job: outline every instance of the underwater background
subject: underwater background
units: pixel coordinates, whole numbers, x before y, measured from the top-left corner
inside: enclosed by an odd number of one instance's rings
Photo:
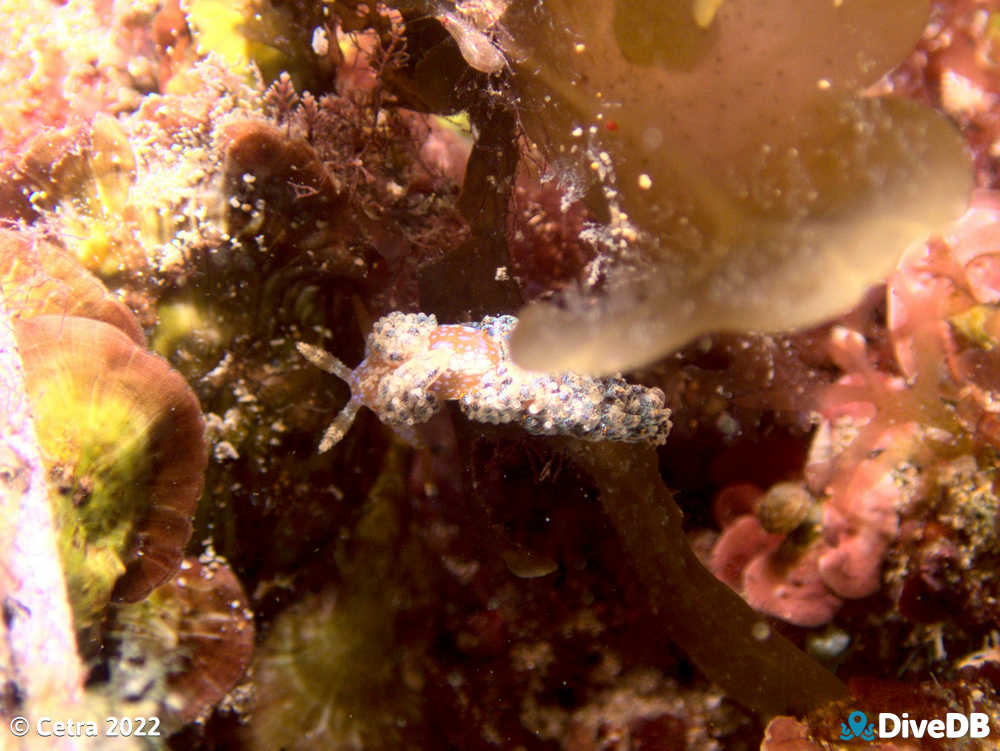
[[[1000,488],[1000,3],[991,0],[133,0],[0,1],[0,433],[0,749],[400,749],[652,751],[995,748],[1000,730]],[[980,732],[949,739],[929,728],[952,715],[978,719]],[[883,714],[910,721],[888,730]]]

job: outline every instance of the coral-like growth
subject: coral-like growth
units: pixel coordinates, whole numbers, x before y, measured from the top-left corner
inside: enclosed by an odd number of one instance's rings
[[[70,253],[35,235],[0,229],[0,285],[3,289],[4,302],[11,317],[25,319],[40,315],[68,315],[104,321],[122,330],[128,337],[141,346],[145,346],[145,335],[131,311],[109,292],[99,280],[83,268]]]
[[[345,582],[332,585],[326,575],[322,592],[307,595],[278,615],[255,655],[252,669],[256,688],[256,707],[251,722],[244,728],[243,739],[249,749],[292,749],[361,747],[375,749],[413,747],[404,740],[419,731],[420,672],[413,647],[395,644],[400,613],[420,601],[426,582],[410,580],[399,566],[398,548],[403,530],[401,515],[405,488],[400,472],[401,448],[389,450],[383,470],[368,496],[365,514],[354,529],[355,538],[350,546],[337,545],[336,560]],[[409,549],[404,558],[415,554]]]
[[[117,607],[113,613],[118,655],[112,666],[111,691],[119,701],[155,701],[155,714],[163,716],[165,735],[210,711],[242,678],[250,662],[254,638],[254,625],[241,584],[228,566],[217,559],[203,563],[193,559],[184,559],[176,576],[156,589],[143,602]]]
[[[257,654],[253,668],[257,686],[257,709],[248,731],[248,747],[261,750],[273,748],[306,749],[320,744],[332,748],[341,747],[344,739],[362,735],[373,748],[394,748],[392,737],[406,726],[394,730],[382,715],[392,712],[382,705],[391,702],[391,693],[387,684],[391,677],[392,661],[385,659],[392,637],[391,613],[375,594],[342,598],[327,593],[306,598],[279,616]]]
[[[193,42],[201,54],[211,52],[224,60],[231,69],[250,75],[256,69],[265,82],[273,81],[284,71],[288,71],[298,85],[311,88],[328,86],[333,79],[336,50],[317,48],[311,42],[317,28],[328,36],[332,31],[329,9],[323,5],[310,3],[281,3],[270,0],[239,0],[235,2],[221,2],[217,0],[193,0],[184,5]]]
[[[325,452],[344,436],[360,406],[368,406],[385,423],[412,436],[413,425],[425,422],[448,400],[455,400],[470,419],[491,424],[516,423],[535,435],[570,435],[589,440],[664,443],[671,426],[662,391],[629,384],[619,377],[596,379],[569,373],[544,374],[523,370],[510,361],[507,339],[517,320],[511,316],[487,317],[481,323],[438,325],[434,315],[393,313],[376,322],[368,338],[365,359],[353,371],[331,355],[309,344],[298,343],[299,351],[314,364],[343,379],[351,388],[351,400],[326,431],[318,449]]]
[[[116,42],[116,26],[122,19],[118,12],[100,11],[90,2],[74,0],[55,6],[4,2],[0,14],[0,33],[6,42],[0,54],[0,82],[6,95],[0,105],[0,153],[15,152],[38,132],[91,118],[97,112],[117,112],[135,107],[140,97],[130,73],[139,69],[138,60],[123,55],[124,50]]]
[[[65,316],[40,316],[19,322],[16,331],[41,446],[54,493],[52,500],[61,540],[61,553],[79,629],[92,625],[112,596],[129,602],[141,599],[176,570],[191,531],[191,517],[202,489],[205,458],[202,420],[198,402],[184,381],[163,360],[143,350],[119,330],[101,321]]]
[[[89,268],[109,273],[144,261],[141,248],[134,243],[135,222],[128,220],[127,206],[130,186],[136,176],[136,161],[127,137],[118,121],[99,113],[89,126],[68,127],[59,131],[43,133],[29,142],[16,170],[36,189],[30,195],[32,206],[42,214],[48,215],[76,256]]]
[[[247,120],[233,124],[222,132],[224,193],[229,196],[226,223],[230,235],[252,245],[256,236],[264,248],[284,248],[294,239],[294,250],[300,252],[328,247],[332,239],[343,233],[339,220],[346,208],[330,175],[313,147],[303,140],[291,138],[277,127],[261,121]]]
[[[997,23],[996,7],[993,3],[974,0],[941,0],[933,3],[931,19],[914,53],[878,86],[879,91],[907,95],[941,108],[959,125],[973,153],[978,186],[996,189],[1000,185],[1000,158],[993,146],[1000,134],[1000,117],[996,105],[1000,92],[1000,27]]]
[[[27,144],[16,163],[16,172],[24,181],[41,224],[89,268],[106,277],[127,270],[137,274],[150,267],[165,268],[178,263],[192,245],[221,245],[226,234],[222,216],[226,200],[220,193],[222,161],[219,146],[220,134],[232,119],[247,116],[258,95],[256,90],[228,71],[208,61],[193,66],[176,85],[179,93],[145,98],[137,112],[121,120],[99,113],[88,123],[38,135]]]
[[[728,521],[713,551],[713,571],[736,588],[758,609],[797,625],[816,626],[830,621],[843,600],[864,598],[881,591],[885,584],[905,615],[922,622],[941,597],[970,610],[962,618],[979,624],[991,617],[980,611],[984,585],[973,575],[956,582],[952,573],[960,560],[975,561],[987,553],[997,534],[991,518],[998,506],[989,476],[996,463],[995,388],[998,365],[994,307],[1000,299],[996,254],[1000,205],[992,194],[978,193],[972,209],[943,236],[908,250],[888,285],[889,335],[900,374],[876,367],[861,334],[840,326],[831,329],[830,352],[846,373],[821,396],[821,421],[797,492],[815,500],[811,509],[786,529],[770,523],[767,499],[778,490],[773,487],[751,514]]]

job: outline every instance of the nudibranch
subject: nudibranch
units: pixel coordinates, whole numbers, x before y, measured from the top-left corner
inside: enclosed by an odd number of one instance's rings
[[[524,370],[511,361],[507,339],[518,320],[512,316],[487,317],[478,323],[439,325],[434,315],[394,312],[376,321],[367,339],[364,360],[353,370],[329,353],[310,344],[297,343],[298,351],[314,365],[344,380],[351,389],[351,398],[327,429],[318,447],[322,454],[344,437],[360,407],[369,407],[384,423],[415,443],[414,425],[427,421],[448,400],[457,400],[463,413],[472,420],[493,424],[516,423],[534,435],[571,435],[585,440],[664,443],[671,425],[662,390],[630,384],[619,376],[592,378],[568,372],[546,373]]]

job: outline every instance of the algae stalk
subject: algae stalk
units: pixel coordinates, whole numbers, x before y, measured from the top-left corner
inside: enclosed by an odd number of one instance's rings
[[[687,543],[681,527],[681,512],[659,475],[655,449],[604,442],[596,444],[575,441],[564,443],[570,456],[596,482],[604,510],[611,519],[648,592],[652,610],[661,614],[665,632],[707,676],[739,703],[765,716],[786,713],[800,715],[826,702],[843,697],[847,688],[834,676],[776,632],[736,594],[701,565]]]

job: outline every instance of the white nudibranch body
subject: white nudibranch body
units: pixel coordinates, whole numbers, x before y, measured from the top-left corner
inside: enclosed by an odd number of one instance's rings
[[[492,424],[516,423],[535,435],[571,435],[585,440],[664,443],[671,426],[662,390],[629,384],[620,377],[593,378],[568,372],[552,374],[524,370],[510,360],[508,337],[518,320],[512,316],[487,317],[478,323],[439,325],[433,315],[394,312],[376,321],[366,343],[366,357],[353,371],[321,348],[298,342],[298,351],[314,365],[343,379],[351,389],[351,399],[325,432],[318,449],[326,452],[346,434],[360,406],[367,406],[385,423],[411,439],[413,426],[429,419],[448,400],[457,400],[463,413],[473,420]]]

